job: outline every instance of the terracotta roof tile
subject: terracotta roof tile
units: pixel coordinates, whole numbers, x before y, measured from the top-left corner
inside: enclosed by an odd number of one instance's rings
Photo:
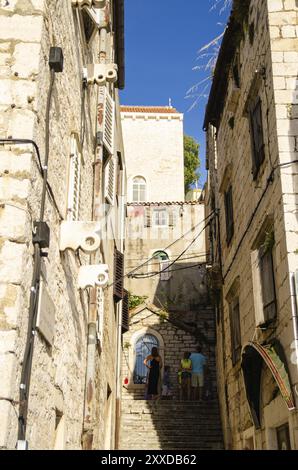
[[[198,200],[194,200],[196,201],[183,201],[163,202],[129,202],[128,201],[127,206],[160,206],[179,205],[197,205],[204,204],[204,201]]]
[[[152,113],[171,114],[177,114],[178,112],[175,108],[166,106],[165,107],[159,106],[124,106],[124,105],[120,107],[120,111],[123,112],[145,113]]]

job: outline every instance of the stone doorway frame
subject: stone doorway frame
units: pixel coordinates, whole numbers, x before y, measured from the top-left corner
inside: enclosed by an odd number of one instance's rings
[[[133,375],[135,364],[135,346],[138,340],[143,336],[149,334],[156,337],[159,343],[159,353],[162,359],[162,363],[164,364],[164,342],[163,338],[158,331],[152,328],[148,327],[144,327],[139,330],[135,332],[132,336],[130,340],[131,346],[132,346],[129,351],[129,382],[127,388],[130,390],[141,390],[145,388],[144,384],[133,384]],[[163,368],[162,370],[161,372],[163,372]]]

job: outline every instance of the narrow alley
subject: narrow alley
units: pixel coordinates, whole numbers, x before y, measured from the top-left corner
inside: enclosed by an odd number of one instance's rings
[[[83,451],[110,462],[114,455],[131,456],[137,451],[200,456],[205,451],[250,451],[259,450],[290,451],[298,448],[298,0],[189,0],[186,8],[177,0],[0,0],[0,450]]]

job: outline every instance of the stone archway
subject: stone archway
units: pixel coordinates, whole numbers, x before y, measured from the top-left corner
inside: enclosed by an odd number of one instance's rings
[[[129,369],[130,373],[128,385],[129,389],[144,389],[144,384],[135,384],[133,374],[135,367],[136,355],[135,351],[135,347],[137,343],[143,336],[148,335],[152,335],[157,339],[158,343],[159,353],[164,364],[164,342],[163,338],[160,333],[156,330],[152,328],[148,327],[144,327],[139,329],[132,335],[131,340],[131,347],[129,353]]]

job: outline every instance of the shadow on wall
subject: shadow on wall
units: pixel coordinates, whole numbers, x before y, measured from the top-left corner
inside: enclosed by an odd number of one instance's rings
[[[153,300],[153,304],[167,311],[178,311],[183,312],[189,309],[195,309],[206,305],[210,305],[211,301],[210,300],[207,286],[206,269],[206,265],[202,264],[198,266],[198,263],[176,263],[168,269],[171,271],[168,279],[163,280],[163,272],[159,275]]]

